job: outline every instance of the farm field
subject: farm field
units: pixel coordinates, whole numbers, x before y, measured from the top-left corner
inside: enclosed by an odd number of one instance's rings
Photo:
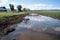
[[[35,13],[46,16],[51,17],[58,19],[60,19],[60,11],[49,11],[37,10],[38,11],[33,11],[31,12]]]

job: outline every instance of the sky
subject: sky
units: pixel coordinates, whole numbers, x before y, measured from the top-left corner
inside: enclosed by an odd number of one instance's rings
[[[16,10],[17,5],[22,5],[23,8],[28,8],[32,10],[36,10],[45,9],[47,10],[52,9],[60,9],[60,0],[0,0],[0,7],[5,6],[7,8],[9,8],[9,4],[13,4],[15,7]]]

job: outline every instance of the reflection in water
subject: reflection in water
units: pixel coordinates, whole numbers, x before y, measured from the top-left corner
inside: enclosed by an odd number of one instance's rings
[[[23,22],[26,23],[30,20],[28,19],[26,19],[24,18]]]
[[[15,31],[8,34],[4,39],[5,40],[60,40],[60,20],[55,19],[48,17],[40,15],[29,15],[24,18],[26,19],[30,19],[28,21],[24,20],[22,22],[18,24],[17,25],[16,30]]]

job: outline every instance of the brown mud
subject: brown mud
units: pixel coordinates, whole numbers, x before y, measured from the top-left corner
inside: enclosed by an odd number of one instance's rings
[[[0,36],[3,36],[9,32],[16,29],[13,28],[17,25],[14,24],[19,23],[22,21],[26,15],[29,15],[27,14],[19,14],[21,15],[16,15],[8,17],[6,17],[6,18],[1,20],[0,18]],[[11,27],[11,25],[12,25],[12,26]]]

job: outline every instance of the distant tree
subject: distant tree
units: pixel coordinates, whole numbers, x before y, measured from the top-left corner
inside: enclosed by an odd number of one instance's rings
[[[23,11],[30,11],[30,9],[24,8],[23,7]]]
[[[22,6],[20,5],[18,5],[17,8],[19,12],[23,11],[21,10]]]
[[[29,11],[30,11],[30,9],[26,9]]]
[[[11,11],[14,11],[14,5],[13,4],[9,4]]]
[[[23,11],[27,11],[27,9],[25,8],[23,8]]]

